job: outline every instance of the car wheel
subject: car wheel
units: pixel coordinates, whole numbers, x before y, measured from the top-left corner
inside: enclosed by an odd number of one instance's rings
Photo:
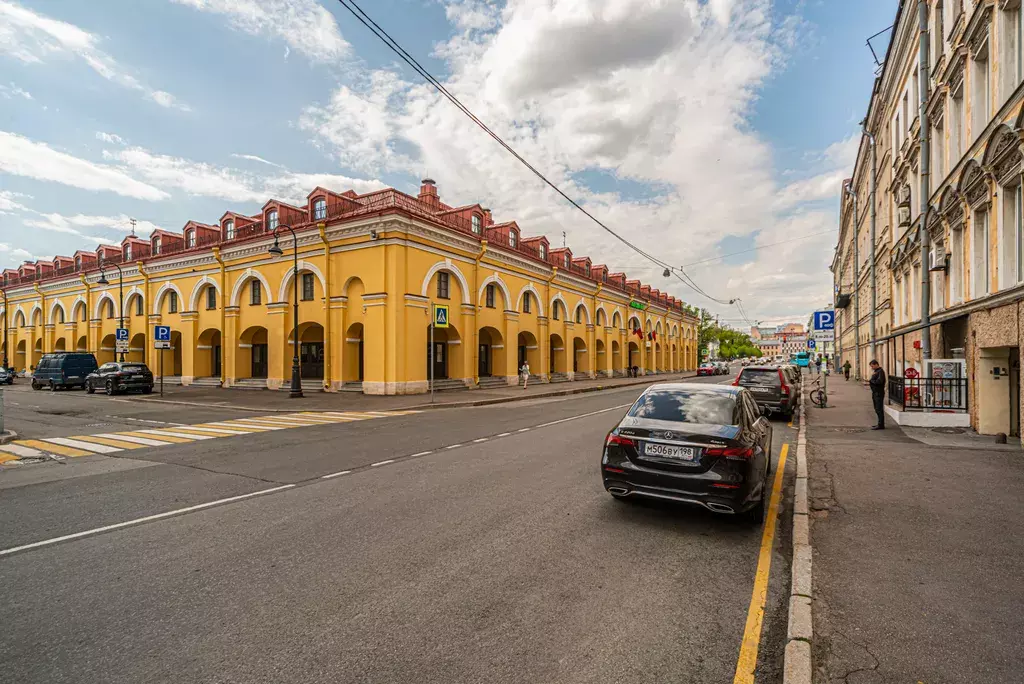
[[[752,524],[757,525],[761,525],[765,522],[766,516],[766,511],[768,504],[768,478],[766,476],[759,502],[745,514],[748,521]]]
[[[55,381],[51,380],[49,382],[48,388],[50,392],[56,392],[58,388],[58,386],[53,382]]]
[[[41,385],[40,385],[33,379],[31,383],[31,388],[34,390],[39,390],[41,389]]]
[[[91,382],[87,382],[84,386],[85,389],[88,394],[94,394],[96,390],[94,386]]]
[[[112,396],[115,392],[114,387],[112,381],[108,380],[105,384],[105,392],[108,396]]]
[[[151,394],[152,390],[152,387],[144,387],[142,390],[142,394],[147,394],[145,395]]]

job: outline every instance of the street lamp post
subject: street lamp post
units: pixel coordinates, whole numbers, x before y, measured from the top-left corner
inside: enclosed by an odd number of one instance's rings
[[[297,237],[294,230],[288,224],[280,224],[273,230],[274,243],[267,251],[274,256],[283,256],[283,251],[279,245],[278,232],[282,229],[287,229],[293,236],[293,291],[294,295],[293,308],[293,355],[289,398],[303,398],[303,393],[301,383],[299,356],[299,335],[298,330],[299,326],[298,311],[299,293],[298,252]]]
[[[112,264],[118,271],[119,275],[119,327],[124,329],[124,309],[123,286],[123,271],[117,263]],[[105,264],[101,259],[100,264],[101,273],[97,283],[104,286],[109,285],[108,281],[103,270]],[[125,355],[123,351],[120,354],[120,361],[125,362]]]
[[[9,368],[8,359],[8,301],[5,288],[2,292],[4,309],[3,320],[3,357],[2,362],[4,370]]]

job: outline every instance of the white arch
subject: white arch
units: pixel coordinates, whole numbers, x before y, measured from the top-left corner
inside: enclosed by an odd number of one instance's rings
[[[595,314],[595,324],[600,325],[600,314],[603,313],[604,315],[605,326],[610,326],[610,318],[605,307],[603,303],[598,305]]]
[[[117,302],[109,292],[105,291],[99,297],[95,305],[93,319],[100,319],[101,315],[102,305],[105,300],[109,300],[116,316],[118,312]]]
[[[617,309],[615,309],[612,315],[611,320],[612,327],[616,327],[622,330],[622,316],[621,312]],[[615,323],[616,319],[618,319],[618,324]]]
[[[661,320],[658,320],[655,326],[655,331],[660,335],[662,331],[662,325]]]
[[[349,288],[353,281],[357,280],[366,287],[363,279],[357,275],[353,275],[347,278],[341,289],[341,296],[347,299]]]
[[[183,302],[185,301],[179,288],[172,281],[166,281],[161,286],[157,292],[153,302],[152,313],[158,316],[161,312],[162,301],[164,297],[168,292],[172,291],[176,293],[179,302]]]
[[[451,259],[445,259],[434,264],[428,271],[423,281],[421,289],[421,296],[427,297],[431,278],[438,272],[443,270],[451,273],[459,281],[463,304],[470,304],[469,296],[470,290],[467,279],[453,262]]]
[[[71,311],[72,321],[78,321],[77,316],[80,307],[85,307],[85,320],[88,320],[88,313],[86,300],[82,295],[78,295],[73,302],[71,306]]]
[[[28,318],[30,325],[35,325],[37,313],[41,322],[42,320],[42,310],[39,304],[35,303],[30,311],[29,318]]]
[[[483,282],[478,293],[477,301],[480,301],[488,284],[496,284],[498,288],[502,291],[504,299],[504,306],[505,310],[510,309],[512,300],[511,295],[507,286],[498,274],[495,271],[492,275],[487,277]]]
[[[319,280],[326,297],[328,297],[326,281],[321,271],[313,264],[303,260],[298,261],[298,268],[299,272],[308,271],[314,274]],[[287,289],[291,282],[295,272],[295,266],[289,267],[282,279],[277,301],[282,302],[287,302]]]
[[[640,325],[640,319],[636,314],[628,315],[627,322],[629,332],[633,332],[634,328],[631,324],[635,319],[637,327],[641,326]]]
[[[205,275],[197,281],[190,295],[188,311],[198,311],[198,299],[203,289],[207,286],[212,286],[223,299],[223,293],[221,293],[218,283],[213,279]]]
[[[553,296],[549,304],[551,312],[554,312],[555,308],[555,301],[561,301],[563,311],[565,316],[569,315],[568,311],[568,307],[566,302],[561,293],[560,292]]]
[[[63,305],[59,300],[55,300],[51,306],[50,309],[47,322],[50,324],[56,324],[55,315],[56,309],[60,308],[64,315],[64,320],[67,321],[67,311]]]
[[[254,279],[259,280],[268,296],[271,290],[268,280],[261,272],[252,268],[248,268],[236,281],[233,288],[229,305],[237,307],[242,288],[245,284]]]
[[[16,309],[11,319],[12,324],[16,322],[20,314],[22,322],[20,326],[14,325],[12,327],[25,327],[26,325],[27,319],[24,311],[22,305],[19,304]]]
[[[590,311],[582,297],[574,310],[573,317],[573,321],[575,321],[575,312],[579,310],[580,307],[582,307],[584,311],[586,319],[585,322],[587,325],[592,324],[591,312]]]
[[[515,310],[522,311],[522,301],[525,293],[529,292],[533,294],[538,307],[537,316],[544,317],[543,301],[538,291],[532,283],[527,283],[520,291],[517,297]]]

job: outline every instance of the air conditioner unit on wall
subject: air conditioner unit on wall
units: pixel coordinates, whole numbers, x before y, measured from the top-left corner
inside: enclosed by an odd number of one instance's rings
[[[939,247],[930,251],[929,254],[930,261],[929,266],[929,271],[945,271],[948,267],[948,259],[943,248]]]

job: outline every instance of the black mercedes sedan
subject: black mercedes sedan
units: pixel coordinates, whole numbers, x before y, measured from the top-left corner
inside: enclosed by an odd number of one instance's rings
[[[687,383],[664,383],[647,388],[616,427],[606,436],[601,465],[604,487],[615,499],[648,498],[669,500],[702,506],[717,513],[746,515],[754,523],[763,523],[768,503],[773,429],[748,390],[741,387]]]

